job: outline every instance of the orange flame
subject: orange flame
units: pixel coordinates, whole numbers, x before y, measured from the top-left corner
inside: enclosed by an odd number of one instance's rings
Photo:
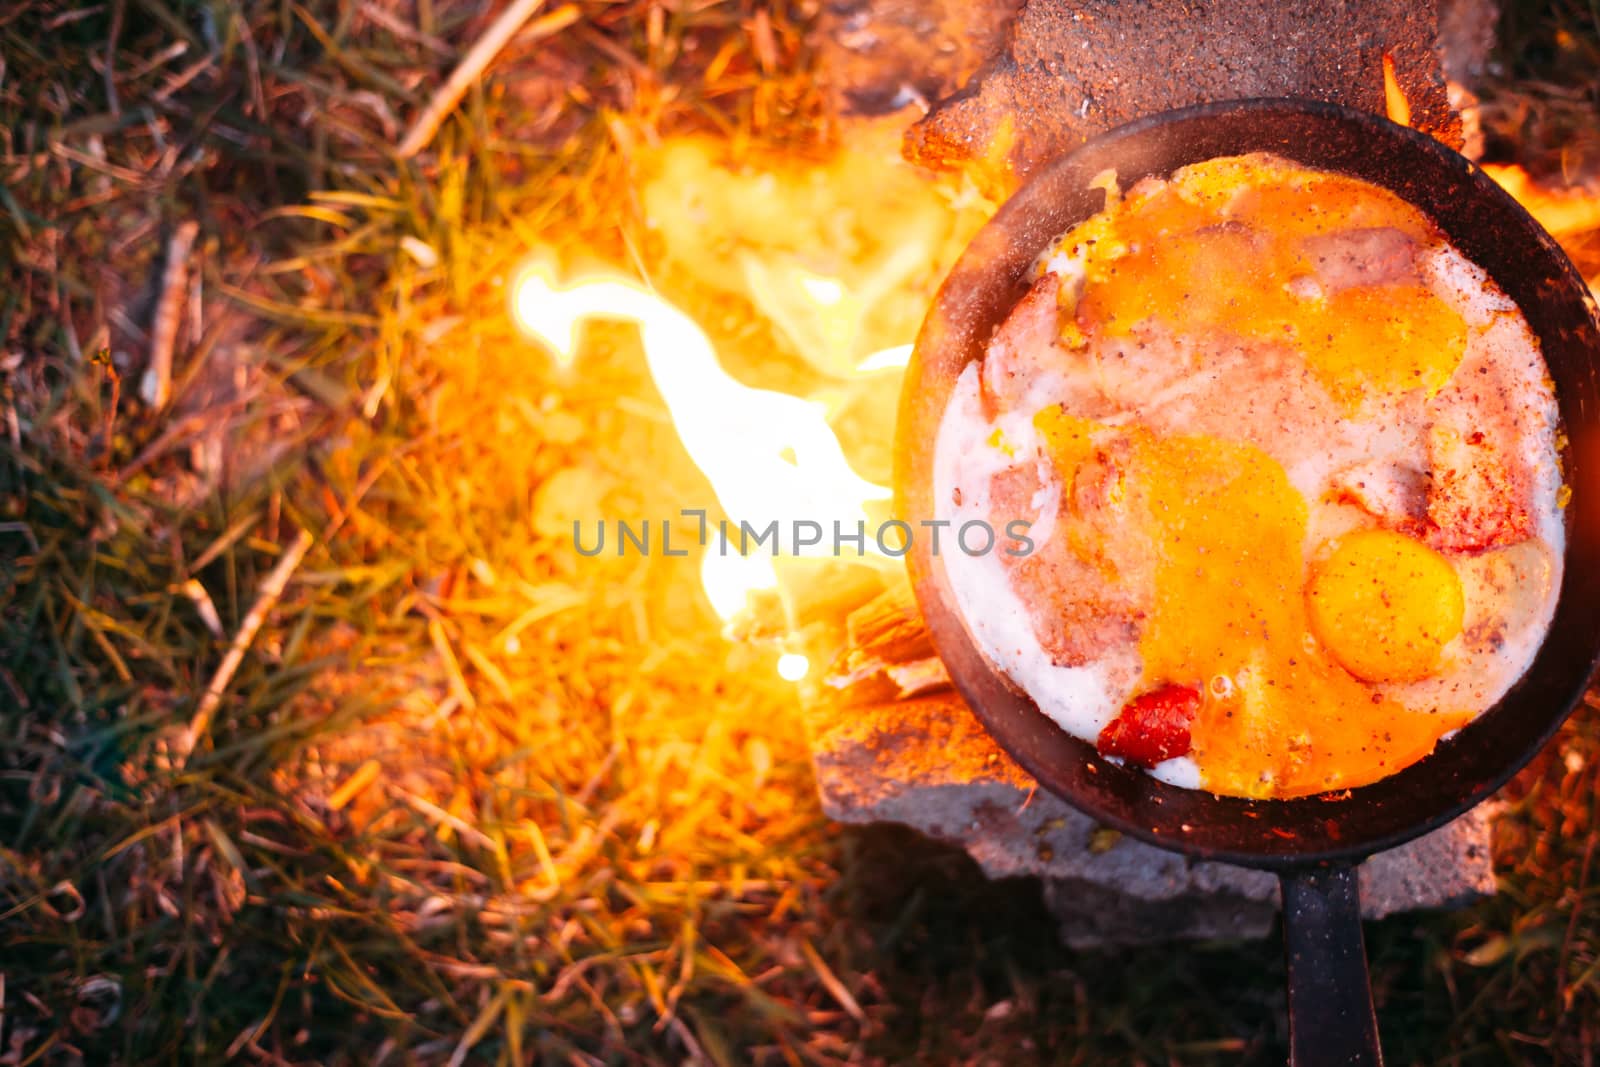
[[[1483,164],[1482,170],[1518,201],[1545,229],[1558,238],[1580,234],[1600,227],[1600,189],[1590,186],[1551,187],[1538,181],[1523,167],[1515,165]]]
[[[1385,101],[1387,117],[1396,124],[1408,127],[1412,125],[1412,120],[1410,104],[1401,87],[1396,72],[1396,64],[1391,53],[1385,52],[1382,57]]]
[[[619,277],[593,277],[558,287],[541,271],[530,267],[513,286],[513,315],[523,331],[552,349],[557,360],[568,366],[575,356],[579,324],[593,318],[637,323],[647,365],[691,459],[706,476],[731,525],[747,521],[759,530],[777,520],[781,555],[820,554],[826,546],[796,548],[790,535],[797,520],[811,520],[830,530],[835,521],[852,530],[867,520],[866,503],[889,498],[890,490],[859,477],[851,468],[820,404],[787,394],[745,386],[725,373],[706,334],[687,315],[636,283]],[[742,608],[748,593],[778,585],[770,554],[742,556],[713,537],[702,560],[702,583],[713,608],[726,620]],[[820,278],[812,288],[818,300],[840,299],[843,287]],[[865,360],[879,368],[904,363],[906,353],[896,348]]]

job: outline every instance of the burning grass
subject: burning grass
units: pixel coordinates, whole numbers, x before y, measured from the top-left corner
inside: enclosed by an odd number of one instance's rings
[[[370,1063],[1232,1062],[1281,1058],[1281,975],[1276,946],[1204,946],[1101,957],[1058,949],[1033,887],[985,884],[966,859],[890,830],[840,832],[818,813],[790,687],[774,675],[772,652],[723,641],[691,560],[578,559],[566,541],[574,515],[669,515],[710,491],[683,451],[629,330],[599,326],[570,370],[526,343],[506,316],[506,287],[529,249],[550,248],[572,265],[649,271],[729,351],[780,353],[741,370],[789,387],[818,374],[760,310],[666,260],[640,219],[636,163],[663,133],[697,129],[746,159],[758,148],[824,159],[834,134],[809,67],[803,11],[752,5],[571,4],[537,13],[414,161],[390,148],[488,20],[472,5],[182,5],[117,0],[89,7],[28,3],[0,12],[5,130],[0,236],[15,284],[0,301],[5,374],[0,426],[0,728],[0,1064],[195,1061]],[[1593,869],[1600,718],[1586,709],[1512,792],[1496,845],[1506,890],[1469,913],[1391,920],[1369,930],[1379,1002],[1393,1061],[1578,1060],[1595,1048],[1600,916]],[[168,402],[142,403],[140,378],[162,315],[176,332]],[[177,285],[166,252],[191,220],[200,232]],[[254,611],[262,624],[232,674],[218,673]],[[221,695],[191,755],[184,737],[211,687]]]

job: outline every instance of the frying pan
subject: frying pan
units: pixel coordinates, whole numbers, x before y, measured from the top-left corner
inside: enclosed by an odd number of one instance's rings
[[[1297,1066],[1382,1063],[1361,932],[1356,864],[1455,818],[1504,783],[1540,749],[1583,695],[1600,654],[1600,326],[1588,288],[1553,239],[1487,176],[1454,151],[1423,135],[1364,112],[1310,100],[1264,99],[1205,105],[1151,116],[1104,134],[1038,171],[978,234],[945,282],[920,332],[906,378],[897,425],[897,513],[914,526],[933,517],[933,455],[937,426],[961,368],[982,356],[987,340],[1025,290],[1034,258],[1059,235],[1103,206],[1103,193],[1088,187],[1095,175],[1113,167],[1122,186],[1212,157],[1262,151],[1385,186],[1425,213],[1520,306],[1542,347],[1556,390],[1567,443],[1562,454],[1565,483],[1572,491],[1566,511],[1565,567],[1552,627],[1529,670],[1497,704],[1423,760],[1379,782],[1337,794],[1255,801],[1178,788],[1099,757],[1093,745],[1063,732],[989,664],[966,629],[942,565],[925,538],[914,538],[907,558],[912,582],[935,645],[957,688],[996,741],[1043,786],[1105,825],[1185,855],[1277,871],[1281,879],[1288,969],[1291,1063]]]

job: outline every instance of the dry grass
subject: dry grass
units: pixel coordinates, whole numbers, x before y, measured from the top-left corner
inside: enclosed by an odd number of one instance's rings
[[[564,520],[587,506],[622,515],[665,515],[708,491],[680,448],[629,334],[599,329],[569,374],[517,337],[506,317],[504,285],[528,248],[556,246],[572,260],[649,267],[657,252],[638,222],[634,150],[666,131],[707,130],[741,147],[823,151],[830,132],[804,40],[804,10],[753,4],[582,3],[518,40],[416,160],[397,160],[392,145],[489,19],[470,3],[238,4],[110,0],[103,4],[20,3],[1,9],[0,253],[13,283],[0,298],[0,707],[0,1063],[401,1063],[1270,1062],[1283,1054],[1281,968],[1274,945],[1149,950],[1110,958],[1060,950],[1031,887],[985,884],[966,859],[891,830],[842,833],[819,816],[791,699],[765,653],[722,642],[689,565],[666,559],[578,560]],[[1593,1055],[1600,991],[1600,897],[1593,868],[1600,719],[1589,709],[1518,786],[1500,830],[1501,897],[1464,914],[1390,920],[1368,932],[1392,1062],[1578,1061]],[[137,400],[169,232],[191,219],[201,226],[178,319],[171,403],[158,413]],[[203,742],[182,768],[174,747],[272,569],[300,530],[316,538],[231,681]],[[720,337],[765,337],[744,308],[713,324]]]

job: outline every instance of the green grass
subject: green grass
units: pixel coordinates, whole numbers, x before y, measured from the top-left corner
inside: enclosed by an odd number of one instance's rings
[[[33,2],[0,9],[1,257],[0,331],[0,1063],[903,1063],[1271,1063],[1284,1056],[1282,966],[1276,942],[1082,954],[1061,948],[1031,883],[986,883],[966,857],[891,828],[841,831],[819,814],[791,689],[774,678],[770,653],[722,641],[691,567],[668,559],[580,561],[565,543],[564,515],[597,499],[614,515],[667,514],[708,491],[678,443],[629,333],[596,329],[574,372],[561,372],[506,321],[504,282],[532,247],[629,268],[656,255],[630,193],[632,147],[663,131],[708,130],[737,144],[821,150],[828,135],[798,9],[584,2],[577,22],[544,42],[517,45],[415,162],[389,149],[449,64],[428,42],[459,52],[483,27],[473,4],[251,4],[115,0],[80,9]],[[1586,707],[1509,792],[1496,837],[1501,894],[1463,913],[1395,918],[1367,928],[1380,1016],[1392,1063],[1589,1062],[1600,1017],[1600,896],[1594,866],[1600,715]],[[136,397],[165,231],[189,218],[200,222],[198,333],[185,311],[170,409],[146,411]],[[173,746],[279,555],[301,529],[317,538],[230,684],[208,737],[183,768]],[[193,590],[215,607],[221,637],[209,630]],[[757,329],[735,315],[718,337]],[[1582,29],[1577,6],[1549,18]]]

